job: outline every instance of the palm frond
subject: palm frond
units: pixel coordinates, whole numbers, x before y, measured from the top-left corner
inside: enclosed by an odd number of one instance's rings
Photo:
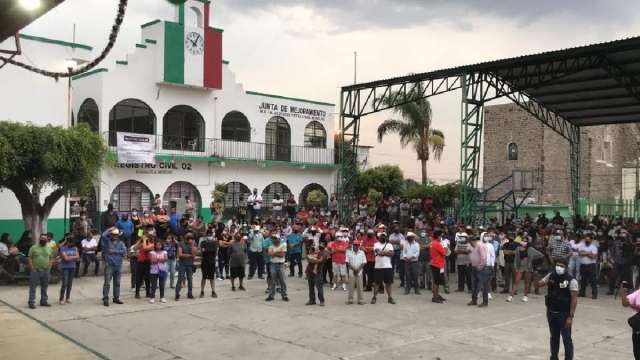
[[[407,125],[406,123],[400,120],[392,119],[387,119],[381,123],[378,127],[377,132],[377,138],[379,143],[381,143],[385,135],[396,133],[396,134],[400,134]]]
[[[442,154],[445,146],[445,137],[441,130],[431,129],[430,135],[428,139],[428,144],[430,151],[433,155],[434,160],[439,161],[441,160]]]

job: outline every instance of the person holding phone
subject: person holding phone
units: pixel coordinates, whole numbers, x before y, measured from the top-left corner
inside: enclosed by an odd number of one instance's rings
[[[633,284],[625,281],[622,281],[620,290],[621,296],[622,306],[627,308],[631,308],[634,316],[640,311],[640,290],[633,291]],[[634,356],[635,359],[640,359],[640,332],[632,331],[632,340]],[[630,295],[629,292],[633,292]]]

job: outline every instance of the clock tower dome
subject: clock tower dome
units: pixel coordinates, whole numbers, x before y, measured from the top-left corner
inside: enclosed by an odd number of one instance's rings
[[[188,0],[182,4],[175,6],[175,17],[173,22],[165,21],[164,25],[163,64],[161,69],[162,77],[159,83],[201,88],[209,90],[222,88],[222,30],[214,28],[209,26],[210,1],[204,0]],[[189,24],[184,20],[189,16]]]

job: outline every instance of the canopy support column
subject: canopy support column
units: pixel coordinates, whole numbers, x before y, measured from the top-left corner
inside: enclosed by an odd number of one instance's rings
[[[573,215],[575,216],[579,211],[579,199],[580,191],[579,193],[580,177],[580,128],[575,127],[571,135],[570,144],[570,160],[571,182],[571,200]]]
[[[359,137],[360,121],[360,117],[351,117],[345,116],[343,112],[340,117],[340,142],[338,145],[340,167],[337,182],[338,193],[337,197],[339,204],[339,218],[346,224],[351,223],[351,210],[356,199],[355,190],[355,182],[357,174],[357,146]],[[342,96],[341,98],[341,110],[342,108]]]
[[[480,168],[484,113],[484,105],[489,87],[483,80],[484,76],[481,74],[470,74],[464,73],[461,80],[462,86],[461,161],[461,181],[460,210],[459,219],[465,224],[474,226],[476,217],[478,196],[479,166]]]

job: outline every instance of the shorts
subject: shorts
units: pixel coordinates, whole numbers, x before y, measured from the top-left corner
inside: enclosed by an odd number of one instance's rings
[[[230,276],[232,279],[235,278],[239,278],[241,279],[245,277],[245,268],[244,266],[240,266],[238,267],[231,267],[230,270]]]
[[[374,270],[374,276],[376,284],[382,285],[384,284],[389,285],[393,283],[393,276],[394,276],[392,268],[377,268],[375,269]]]
[[[439,285],[444,286],[445,284],[444,274],[445,273],[441,272],[441,269],[434,266],[430,265],[432,274],[433,276],[433,284],[435,285]]]
[[[204,262],[202,262],[201,266],[202,274],[202,279],[207,280],[205,279],[211,280],[215,280],[216,266],[214,263]]]
[[[347,268],[346,264],[332,263],[332,267],[333,275],[336,276],[347,276]]]

